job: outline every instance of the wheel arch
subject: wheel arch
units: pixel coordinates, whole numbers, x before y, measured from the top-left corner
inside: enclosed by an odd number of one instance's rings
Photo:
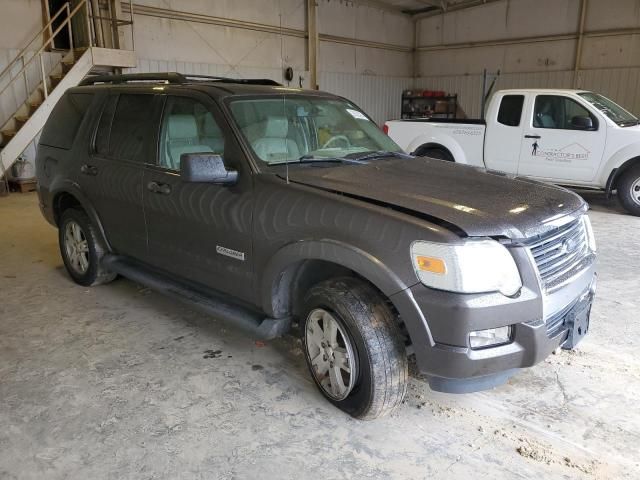
[[[624,175],[629,169],[636,165],[640,164],[640,154],[627,160],[618,167],[613,169],[612,170],[607,180],[605,190],[608,197],[610,197],[612,193],[617,187],[618,182]]]
[[[414,150],[413,154],[419,156],[424,155],[420,152],[425,152],[429,150],[435,150],[435,149],[444,151],[451,159],[451,161],[456,162],[455,158],[452,152],[445,146],[436,142],[430,142],[421,145]]]
[[[469,162],[462,147],[452,138],[439,134],[434,135],[423,135],[415,138],[407,148],[406,151],[415,153],[421,149],[430,148],[437,148],[449,152],[455,163],[459,163],[468,164]]]
[[[388,299],[394,294],[410,287],[376,257],[360,249],[341,242],[325,240],[307,240],[286,245],[273,256],[264,271],[261,284],[261,304],[264,311],[272,317],[277,318],[297,313],[299,309],[298,301],[308,287],[323,280],[337,276],[354,275],[369,283]]]
[[[53,217],[56,226],[58,227],[61,216],[65,209],[69,208],[80,207],[89,217],[91,221],[96,227],[96,232],[107,249],[111,250],[110,244],[107,239],[102,223],[97,212],[89,200],[77,186],[71,183],[67,183],[58,187],[51,192]]]

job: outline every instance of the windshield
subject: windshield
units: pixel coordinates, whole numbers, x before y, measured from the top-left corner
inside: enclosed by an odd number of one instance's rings
[[[596,93],[588,92],[578,93],[578,95],[590,103],[609,118],[620,126],[630,126],[638,124],[638,120],[635,116],[618,105],[608,98]]]
[[[347,159],[373,152],[401,152],[400,148],[386,135],[359,108],[344,100],[318,97],[284,96],[235,100],[230,104],[232,114],[242,133],[258,157],[269,165],[282,163],[329,159]]]

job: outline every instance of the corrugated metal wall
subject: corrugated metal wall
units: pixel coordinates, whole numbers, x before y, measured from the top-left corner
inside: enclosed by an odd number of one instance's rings
[[[341,73],[321,72],[319,76],[319,83],[320,89],[345,97],[357,104],[379,124],[382,125],[387,120],[401,117],[400,116],[402,90],[411,88],[414,79],[410,77],[394,77]]]
[[[579,88],[596,91],[605,95],[635,114],[640,114],[640,67],[628,68],[584,70],[579,72]],[[480,117],[482,90],[482,74],[475,75],[464,75],[423,77],[416,79],[416,88],[440,90],[458,94],[460,104],[469,117]],[[496,83],[494,90],[516,88],[572,88],[573,76],[573,71],[554,71],[548,72],[502,74]]]
[[[407,88],[411,88],[414,80],[410,77],[394,77],[343,73],[321,72],[319,76],[319,83],[320,89],[345,97],[354,102],[366,112],[379,124],[389,119],[399,118],[402,91]],[[228,65],[169,61],[146,59],[139,59],[137,68],[128,70],[132,72],[151,72],[174,71],[190,74],[217,75],[235,78],[268,78],[282,82],[282,70],[278,68],[260,68],[238,67],[231,69]]]

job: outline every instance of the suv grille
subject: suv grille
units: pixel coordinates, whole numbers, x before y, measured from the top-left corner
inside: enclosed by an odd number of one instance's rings
[[[548,292],[560,287],[567,281],[592,263],[595,257],[589,249],[587,235],[584,224],[581,218],[549,233],[528,245],[537,266],[544,289]]]

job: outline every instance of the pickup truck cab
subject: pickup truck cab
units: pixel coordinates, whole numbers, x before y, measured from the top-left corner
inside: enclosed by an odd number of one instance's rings
[[[640,126],[636,117],[609,99],[597,93],[580,90],[527,89],[523,90],[502,90],[495,93],[489,103],[485,120],[399,120],[386,122],[385,128],[392,139],[408,152],[533,178],[546,182],[574,187],[599,189],[611,194],[615,189],[624,208],[633,215],[640,215]]]
[[[399,406],[407,389],[408,359],[412,356],[434,390],[459,393],[490,388],[506,381],[514,372],[542,361],[558,347],[573,348],[587,333],[595,283],[595,243],[583,198],[562,188],[448,162],[404,154],[353,102],[327,93],[284,87],[268,80],[240,80],[161,73],[90,77],[64,94],[51,114],[40,137],[36,160],[40,207],[46,219],[58,229],[61,257],[72,280],[83,286],[106,284],[121,275],[181,300],[247,331],[249,338],[269,339],[291,331],[300,334],[309,372],[325,398],[356,418],[375,418]]]

